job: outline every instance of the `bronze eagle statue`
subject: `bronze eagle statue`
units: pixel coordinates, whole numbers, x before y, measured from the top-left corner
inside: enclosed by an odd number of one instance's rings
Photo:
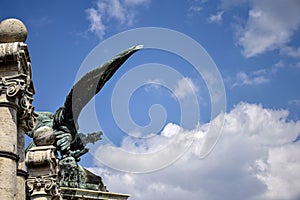
[[[73,157],[78,162],[81,156],[89,151],[85,146],[88,143],[93,142],[93,143],[101,138],[102,132],[87,134],[78,133],[78,125],[77,121],[81,111],[90,100],[102,89],[105,84],[121,66],[130,56],[142,48],[142,45],[136,45],[120,53],[109,61],[105,63],[84,75],[72,88],[66,97],[64,104],[55,113],[47,112],[37,112],[36,125],[34,129],[26,134],[33,138],[33,145],[37,145],[37,146],[53,144],[60,153],[62,159],[66,157]]]

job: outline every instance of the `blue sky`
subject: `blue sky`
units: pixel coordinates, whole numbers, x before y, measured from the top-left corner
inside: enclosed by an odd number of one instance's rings
[[[146,27],[163,28],[184,34],[203,47],[210,57],[199,57],[199,62],[209,59],[213,60],[224,85],[226,97],[226,108],[223,120],[224,124],[220,138],[215,147],[207,157],[200,159],[202,146],[206,144],[209,127],[219,117],[211,116],[212,103],[209,77],[202,77],[193,65],[179,55],[159,49],[145,48],[132,56],[108,83],[87,108],[80,122],[80,128],[84,131],[104,130],[105,139],[92,148],[93,153],[87,155],[82,159],[81,164],[102,175],[110,191],[130,193],[133,199],[230,199],[300,199],[299,149],[299,142],[293,142],[300,134],[300,94],[298,90],[300,83],[300,3],[296,0],[276,0],[272,1],[260,0],[220,0],[214,1],[204,0],[170,1],[140,0],[48,1],[26,0],[12,1],[5,0],[0,2],[0,20],[11,17],[22,19],[28,30],[27,42],[32,60],[33,76],[36,92],[34,104],[37,111],[54,111],[63,104],[66,95],[75,81],[85,70],[94,68],[110,58],[120,50],[127,48],[126,44],[139,44],[140,40],[122,41],[122,44],[109,45],[113,38],[120,38],[123,31]],[[125,112],[114,114],[112,110],[119,106],[127,108],[132,118],[127,124]],[[138,80],[142,80],[139,86],[130,96],[129,103],[125,104],[126,93]],[[192,125],[183,126],[181,122],[182,113],[181,106],[183,106]],[[179,40],[170,43],[178,48],[186,46]],[[146,33],[139,38],[155,40],[154,36]],[[199,55],[192,48],[186,51],[190,55]],[[126,154],[136,153],[142,157],[131,157]],[[201,114],[196,114],[197,124],[193,121],[197,108]],[[175,71],[179,73],[181,78],[170,75]],[[133,129],[129,123],[133,121],[137,128]],[[135,70],[144,67],[140,74]],[[148,170],[154,172],[137,174]],[[158,35],[157,40],[163,40],[162,36]],[[114,93],[119,88],[123,93]],[[198,106],[192,101],[195,96]],[[180,144],[188,148],[179,149]],[[97,120],[95,124],[94,117],[94,110]],[[126,123],[122,125],[118,120]],[[124,78],[125,82],[120,82]]]

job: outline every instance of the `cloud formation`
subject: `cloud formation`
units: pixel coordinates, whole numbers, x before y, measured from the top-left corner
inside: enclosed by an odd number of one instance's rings
[[[237,200],[238,199],[288,199],[295,200],[300,198],[300,174],[299,170],[300,164],[300,157],[298,156],[300,149],[300,142],[292,142],[300,133],[300,121],[287,121],[288,111],[267,109],[259,105],[245,103],[241,103],[225,115],[226,122],[223,128],[223,134],[219,142],[209,156],[202,160],[198,158],[199,149],[202,139],[201,135],[207,130],[210,124],[205,124],[188,133],[191,137],[197,138],[193,145],[178,161],[163,169],[152,173],[142,174],[134,174],[118,172],[104,166],[95,159],[96,168],[91,169],[101,175],[111,191],[116,191],[131,194],[131,200],[144,199],[142,200],[159,199],[170,200],[189,199],[193,200],[204,199],[210,200],[227,199]],[[174,125],[168,125],[168,133],[178,134],[187,133],[184,129]],[[124,159],[121,155],[115,154],[112,156],[121,163]],[[129,143],[123,142],[124,148],[134,148],[137,150],[142,147],[132,146],[128,147]],[[156,144],[162,144],[166,141],[157,139]],[[143,143],[143,151],[147,150],[147,144]],[[163,136],[171,136],[164,132]],[[157,159],[166,159],[158,156]],[[111,151],[106,153],[111,156]]]
[[[223,15],[224,11],[221,11],[217,12],[214,16],[213,14],[209,16],[208,21],[210,23],[220,23],[222,20]]]
[[[174,96],[178,98],[179,99],[183,99],[189,97],[190,97],[190,95],[196,94],[196,93],[198,89],[196,85],[192,80],[193,79],[187,78],[189,77],[185,77],[183,78],[178,80],[173,90],[174,94]]]
[[[194,95],[196,95],[199,89],[197,88],[199,88],[194,82],[191,78],[187,77],[182,77],[182,78],[175,80],[177,81],[173,84],[175,85],[169,85],[169,86],[172,91],[171,90],[173,99],[174,98],[178,98],[176,99],[181,100],[188,98],[189,98]],[[152,80],[148,80],[147,83],[147,87],[145,87],[145,89],[146,91],[150,89],[151,88],[159,89],[160,88],[163,86],[167,86],[168,84],[164,81],[160,79],[154,79]]]
[[[236,28],[235,33],[237,39],[237,43],[242,49],[243,55],[247,58],[256,56],[272,50],[280,50],[281,53],[295,58],[299,57],[299,47],[291,47],[287,45],[291,41],[294,34],[299,29],[300,23],[300,15],[298,14],[300,9],[300,2],[297,0],[290,0],[286,1],[278,0],[274,0],[271,2],[267,0],[221,0],[216,14],[211,14],[208,18],[209,23],[217,22],[221,22],[223,13],[227,12],[233,14],[233,18],[236,22],[231,25]],[[248,13],[247,18],[242,17],[233,13],[235,8],[239,9],[242,7],[244,9],[248,9]]]
[[[244,72],[241,72],[237,73],[236,77],[236,81],[235,82],[232,86],[233,87],[247,85],[258,85],[270,82],[270,78],[269,80],[266,76],[266,70],[256,70],[258,71],[253,71],[248,73]]]
[[[298,58],[299,60],[300,56],[300,47],[297,48],[293,47],[286,46],[286,47],[281,48],[281,51],[280,52],[285,55],[287,55],[294,58]]]
[[[271,2],[266,0],[252,0],[250,4],[250,9],[248,14],[248,18],[246,24],[239,29],[237,34],[238,38],[238,43],[243,49],[243,53],[245,57],[252,57],[264,53],[268,51],[282,48],[286,44],[290,41],[295,31],[299,28],[300,22],[300,14],[299,16],[300,2],[297,0],[291,0],[287,1],[275,0]]]
[[[133,24],[135,20],[136,7],[139,6],[146,5],[151,1],[149,0],[98,0],[95,7],[90,8],[86,9],[87,18],[90,23],[89,27],[89,31],[97,35],[101,40],[105,34],[110,23],[114,21],[119,25],[124,25],[129,26]]]

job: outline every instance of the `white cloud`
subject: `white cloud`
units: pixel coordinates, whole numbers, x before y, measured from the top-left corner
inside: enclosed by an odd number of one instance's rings
[[[267,70],[271,73],[276,73],[280,70],[288,68],[293,69],[300,69],[300,61],[292,62],[294,61],[290,62],[282,60],[280,60],[272,66],[270,70]]]
[[[197,156],[201,139],[197,136],[201,135],[210,125],[206,124],[188,133],[199,139],[181,159],[164,169],[152,173],[140,174],[122,173],[105,167],[98,162],[94,163],[99,167],[92,169],[97,172],[102,176],[110,191],[127,193],[131,194],[131,200],[141,199],[145,200],[156,199],[172,200],[187,199],[193,200],[204,199],[209,200],[228,199],[235,200],[243,199],[247,200],[260,199],[268,200],[275,199],[286,199],[295,200],[300,198],[300,173],[299,169],[300,165],[300,158],[298,155],[300,151],[300,142],[292,143],[300,132],[300,121],[287,121],[288,112],[285,110],[276,110],[266,109],[259,105],[243,103],[240,103],[230,112],[225,115],[226,122],[223,128],[223,134],[219,142],[209,156],[200,161]],[[117,153],[112,155],[108,150],[107,154],[117,160],[122,164],[126,159]],[[174,125],[167,129],[176,131],[180,134],[187,131]],[[156,162],[167,158],[164,156],[158,156]],[[160,143],[158,139],[156,144],[164,144],[165,140]],[[127,142],[122,145],[129,145]],[[174,146],[174,151],[176,151],[176,146]]]
[[[88,20],[90,21],[90,25],[89,30],[90,31],[96,34],[101,40],[103,36],[104,36],[106,28],[102,21],[102,17],[98,12],[96,9],[92,8],[88,9],[86,11],[88,15]]]
[[[243,54],[247,57],[252,57],[264,53],[268,51],[282,48],[285,44],[289,42],[295,31],[299,28],[300,20],[299,9],[300,11],[300,1],[296,0],[283,1],[281,0],[273,0],[271,4],[270,1],[264,0],[254,0],[250,3],[251,8],[249,11],[248,19],[244,27],[240,27],[240,30],[237,31],[238,41],[239,45],[243,48]]]
[[[268,189],[267,192],[262,195],[262,199],[299,199],[300,197],[299,191],[300,181],[300,173],[298,172],[300,168],[300,158],[299,156],[300,144],[299,142],[295,144],[290,144],[283,147],[270,148],[268,159],[263,163],[262,161],[263,169],[260,173],[257,174],[257,176],[260,180],[266,184]]]
[[[160,134],[150,134],[145,138],[139,138],[127,137],[122,141],[121,148],[119,148],[106,144],[96,149],[93,153],[96,157],[100,157],[102,162],[115,169],[128,172],[141,173],[145,172],[156,171],[168,166],[173,163],[182,156],[183,153],[186,152],[194,141],[201,143],[205,132],[198,127],[190,131],[183,128],[176,124],[168,123],[163,129]],[[124,158],[121,163],[120,158]],[[110,155],[117,155],[113,157]],[[108,155],[107,152],[111,152]],[[96,160],[97,163],[100,160]]]
[[[197,88],[197,87],[191,79],[187,77],[186,77],[177,81],[177,82],[173,90],[174,96],[175,97],[177,97],[179,99],[183,99],[189,97],[191,95],[197,94],[196,93],[198,89]]]
[[[271,81],[266,77],[266,71],[264,70],[259,70],[257,71],[253,71],[249,73],[241,72],[239,72],[236,76],[236,80],[232,87],[238,86],[249,85],[257,85],[267,83]]]
[[[280,52],[285,55],[287,55],[291,57],[300,59],[300,47],[297,48],[293,47],[286,46],[286,47],[281,48]]]
[[[107,9],[108,17],[109,18],[118,20],[121,24],[124,24],[127,19],[129,24],[130,24],[132,20],[132,16],[128,14],[125,8],[121,3],[119,0],[110,0],[109,3],[97,2],[101,5],[98,7],[102,7],[103,5],[103,9],[101,9],[101,11],[104,11],[104,9]]]
[[[214,16],[213,14],[209,16],[208,21],[211,23],[220,23],[222,20],[222,18],[224,11],[221,11],[217,12]]]
[[[285,67],[286,63],[285,65],[284,61],[281,60],[279,61],[272,66],[271,71],[273,73],[275,73],[279,70]]]
[[[95,8],[90,8],[86,10],[88,20],[90,21],[89,31],[96,34],[101,40],[105,34],[108,27],[110,23],[115,22],[119,25],[124,25],[129,26],[133,24],[135,20],[136,7],[146,5],[151,1],[149,0],[98,0]]]

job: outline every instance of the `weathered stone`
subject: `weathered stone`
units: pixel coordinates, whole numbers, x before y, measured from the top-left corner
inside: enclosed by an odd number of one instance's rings
[[[12,200],[15,199],[16,195],[16,160],[4,157],[0,155],[0,195],[2,199]]]
[[[25,158],[24,133],[25,132],[19,125],[18,127],[18,132],[17,139],[18,137],[17,146],[17,150],[19,158],[18,162],[17,171],[17,185],[16,190],[17,197],[16,195],[16,200],[24,200],[24,197],[26,197],[26,192],[25,181],[27,177],[27,175],[25,163]]]
[[[72,188],[62,187],[60,188],[61,194],[63,199],[70,200],[126,200],[128,199],[130,195],[126,194],[115,193],[109,192],[97,191],[82,189],[76,188]]]
[[[0,23],[0,111],[0,135],[1,139],[0,146],[0,196],[4,199],[10,199],[25,200],[25,180],[26,176],[24,160],[25,155],[24,148],[24,133],[30,130],[34,125],[34,121],[35,117],[32,104],[34,91],[33,85],[31,79],[31,68],[29,55],[26,44],[17,41],[25,41],[27,33],[25,26],[17,20],[6,20]],[[13,42],[11,43],[2,43],[4,42]]]
[[[21,42],[25,42],[25,41],[27,37],[27,30],[25,26],[20,20],[16,19],[7,19],[0,22],[0,43],[6,43]]]
[[[55,141],[55,137],[53,131],[53,129],[48,126],[43,126],[39,128],[34,132],[33,139],[34,143],[38,146],[42,146],[53,145]]]
[[[26,192],[25,177],[23,176],[17,176],[17,180],[16,195],[16,200],[24,200],[26,196]]]
[[[1,138],[0,147],[0,151],[9,152],[15,154],[17,154],[17,127],[16,123],[17,117],[16,119],[17,114],[17,110],[12,108],[6,107],[5,106],[5,105],[11,103],[12,105],[16,105],[11,102],[7,101],[0,101],[0,134]],[[2,94],[0,98],[1,99]]]
[[[29,176],[29,177],[33,177],[49,175],[57,175],[58,173],[58,159],[56,151],[56,149],[54,146],[50,145],[51,146],[47,146],[33,147],[27,152],[25,161],[27,168]]]
[[[31,200],[56,200],[60,199],[60,196],[57,181],[57,177],[49,175],[48,176],[30,177],[27,180],[27,184],[29,195]]]
[[[40,147],[34,147],[29,150],[26,155],[26,164],[28,171],[29,176],[26,182],[30,199],[34,200],[43,199],[59,199],[60,196],[59,191],[59,172],[58,157],[55,146],[42,146]]]

